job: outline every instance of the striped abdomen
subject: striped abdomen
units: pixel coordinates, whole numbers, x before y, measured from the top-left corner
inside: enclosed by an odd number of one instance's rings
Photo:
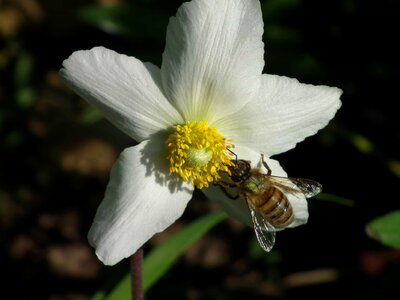
[[[294,216],[292,206],[283,192],[274,186],[269,186],[261,195],[253,196],[258,198],[255,204],[257,209],[266,220],[272,225],[277,228],[282,228],[287,226],[293,222]]]

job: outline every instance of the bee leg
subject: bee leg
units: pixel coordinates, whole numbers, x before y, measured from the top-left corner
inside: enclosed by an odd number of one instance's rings
[[[219,186],[223,185],[224,186],[233,188],[237,186],[238,185],[234,183],[230,183],[222,180],[220,180],[216,183],[214,183],[214,185],[218,185]]]
[[[268,165],[265,161],[264,158],[264,154],[261,154],[262,163],[263,165],[267,170],[268,171],[267,174],[269,176],[271,175],[272,171]]]
[[[233,200],[235,200],[239,198],[239,195],[236,195],[234,196],[229,193],[224,186],[219,183],[221,182],[214,184],[218,186],[219,186],[219,187],[225,195],[229,198]],[[228,186],[233,187],[235,186],[228,185]]]
[[[237,154],[232,151],[228,148],[226,149],[235,156],[235,162],[236,164],[238,160],[237,155]]]

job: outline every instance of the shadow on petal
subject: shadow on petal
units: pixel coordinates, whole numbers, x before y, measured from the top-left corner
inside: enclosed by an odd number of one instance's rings
[[[169,163],[167,159],[168,152],[165,143],[167,137],[169,132],[167,131],[163,131],[158,133],[151,136],[147,143],[141,151],[141,155],[140,161],[146,168],[146,177],[150,176],[154,176],[156,183],[162,186],[167,186],[171,193],[174,193],[178,191],[183,191],[192,192],[194,188],[190,188],[188,183],[185,183],[181,178],[174,174],[170,174],[169,169]]]

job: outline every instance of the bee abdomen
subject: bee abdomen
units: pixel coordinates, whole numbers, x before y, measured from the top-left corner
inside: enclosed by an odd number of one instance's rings
[[[259,204],[259,210],[271,224],[275,227],[280,228],[285,227],[292,223],[294,218],[293,210],[286,196],[278,189],[272,186],[264,195],[264,202]]]
[[[275,226],[277,228],[283,228],[289,225],[293,222],[294,218],[293,210],[291,205],[289,203],[289,205],[286,211],[285,211],[276,219],[271,219],[271,224]],[[289,201],[287,200],[286,200],[287,202]]]

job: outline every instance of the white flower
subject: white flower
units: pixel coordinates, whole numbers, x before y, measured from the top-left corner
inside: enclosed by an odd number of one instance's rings
[[[225,197],[216,187],[207,187],[209,183],[219,179],[219,171],[225,171],[231,159],[226,149],[234,145],[238,158],[258,162],[261,153],[270,156],[289,150],[296,144],[325,126],[340,106],[341,89],[301,84],[295,79],[273,75],[261,74],[264,66],[263,24],[259,0],[194,0],[180,6],[176,17],[170,18],[161,68],[101,47],[75,52],[64,62],[60,74],[68,86],[102,112],[107,119],[140,144],[124,150],[113,167],[104,199],[100,205],[88,237],[99,258],[104,264],[111,265],[132,254],[156,233],[162,231],[180,217],[192,195],[195,186],[201,188],[208,197],[219,200]],[[294,226],[306,223],[308,216],[306,199],[291,200],[295,215]],[[267,159],[274,175],[287,175],[276,160]],[[224,205],[234,207],[244,201],[225,200]]]

